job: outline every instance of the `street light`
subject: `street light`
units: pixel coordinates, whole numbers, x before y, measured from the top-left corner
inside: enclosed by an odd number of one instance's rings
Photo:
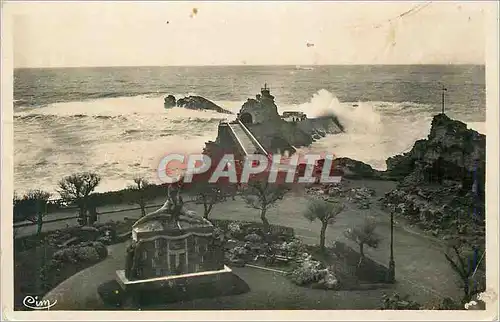
[[[391,211],[390,218],[390,256],[387,280],[390,284],[395,282],[395,267],[394,254],[393,247],[394,245],[393,240],[394,220],[394,211]]]

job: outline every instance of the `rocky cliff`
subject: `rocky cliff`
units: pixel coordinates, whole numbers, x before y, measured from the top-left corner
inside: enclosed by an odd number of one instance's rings
[[[484,184],[486,160],[486,136],[468,128],[465,123],[451,119],[442,113],[433,117],[430,133],[427,139],[416,141],[410,152],[387,159],[387,173],[393,177],[404,179],[408,184],[423,183],[429,182],[441,184],[446,180],[458,181],[463,187],[464,191],[471,190],[475,179],[482,184],[478,186],[480,195],[484,192]]]
[[[480,251],[485,248],[485,192],[486,136],[467,128],[465,123],[451,119],[441,113],[433,118],[430,133],[426,139],[416,141],[411,151],[387,159],[387,171],[377,171],[362,162],[346,158],[337,158],[334,164],[337,169],[341,170],[346,178],[385,179],[399,181],[397,188],[387,194],[382,200],[382,206],[404,217],[410,222],[444,240],[450,240],[464,247],[474,247]]]
[[[177,100],[173,95],[168,95],[164,100],[164,108],[180,107],[197,110],[211,110],[215,111],[219,113],[228,114],[233,114],[233,113],[224,109],[216,104],[205,98],[200,96],[190,96],[182,98]]]
[[[407,153],[387,159],[388,168],[385,175],[400,180],[398,188],[386,195],[383,201],[384,205],[399,213],[423,229],[431,231],[434,235],[463,242],[468,245],[472,244],[484,249],[485,219],[485,198],[486,136],[470,129],[462,122],[451,119],[445,115],[441,114],[434,117],[429,135],[426,139],[417,141],[411,150]]]

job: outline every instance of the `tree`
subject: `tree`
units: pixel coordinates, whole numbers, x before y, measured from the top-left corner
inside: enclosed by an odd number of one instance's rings
[[[325,244],[326,230],[329,224],[333,224],[338,214],[342,212],[344,208],[344,206],[339,200],[329,201],[317,199],[314,199],[309,202],[308,206],[304,215],[305,218],[312,222],[317,219],[321,222],[320,241],[320,250],[323,251],[325,250]]]
[[[147,193],[147,189],[150,185],[150,183],[145,179],[141,177],[137,177],[135,178],[134,179],[134,185],[130,186],[130,189],[133,191],[134,195],[134,201],[138,204],[141,209],[141,217],[145,216],[146,214],[146,209],[147,201],[151,199],[152,199]]]
[[[41,233],[43,224],[43,219],[47,214],[47,203],[50,197],[51,197],[51,193],[42,190],[36,189],[27,192],[21,199],[17,199],[18,205],[22,205],[19,208],[20,215],[24,217],[25,220],[29,220],[37,225],[37,229],[36,234],[38,235]]]
[[[287,185],[271,183],[264,179],[256,179],[249,182],[246,188],[243,192],[242,196],[247,205],[252,208],[260,210],[260,217],[262,221],[264,230],[265,233],[269,232],[269,222],[266,217],[267,210],[274,206],[278,200],[282,200],[284,196],[290,189]]]
[[[474,256],[468,255],[461,252],[459,246],[453,244],[445,255],[445,256],[450,265],[460,278],[462,285],[461,285],[464,293],[463,304],[469,302],[474,294],[474,290],[471,290],[471,282],[474,275],[480,263]]]
[[[92,172],[82,172],[73,174],[62,179],[59,183],[59,188],[58,192],[61,196],[63,200],[70,202],[75,202],[75,203],[79,209],[79,219],[83,225],[89,224],[86,217],[86,212],[89,201],[89,197],[101,180],[100,176]]]
[[[204,208],[204,212],[203,217],[207,220],[215,204],[221,202],[226,197],[226,193],[222,191],[220,187],[216,184],[205,182],[201,182],[194,185],[194,192],[197,198],[197,202],[203,204]]]
[[[377,248],[381,238],[375,231],[376,226],[376,222],[373,217],[369,217],[365,219],[363,224],[353,229],[349,229],[343,233],[347,238],[353,241],[358,244],[359,248],[360,255],[360,259],[358,265],[359,268],[365,257],[364,252],[364,246],[366,245],[372,248]]]

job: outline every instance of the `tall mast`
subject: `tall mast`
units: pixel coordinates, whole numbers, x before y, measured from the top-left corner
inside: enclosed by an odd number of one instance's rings
[[[443,85],[442,90],[442,114],[445,114],[445,93],[447,90]]]

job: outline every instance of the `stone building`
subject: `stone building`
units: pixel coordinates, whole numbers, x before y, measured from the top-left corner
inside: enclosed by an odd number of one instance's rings
[[[243,124],[258,124],[275,120],[280,118],[277,107],[274,101],[274,96],[270,94],[270,88],[265,84],[264,88],[261,88],[261,94],[257,94],[255,99],[250,98],[243,104],[237,117]]]
[[[284,120],[288,122],[299,122],[304,120],[307,119],[307,115],[301,112],[289,111],[285,111],[287,112],[283,112],[282,116],[280,117]]]

